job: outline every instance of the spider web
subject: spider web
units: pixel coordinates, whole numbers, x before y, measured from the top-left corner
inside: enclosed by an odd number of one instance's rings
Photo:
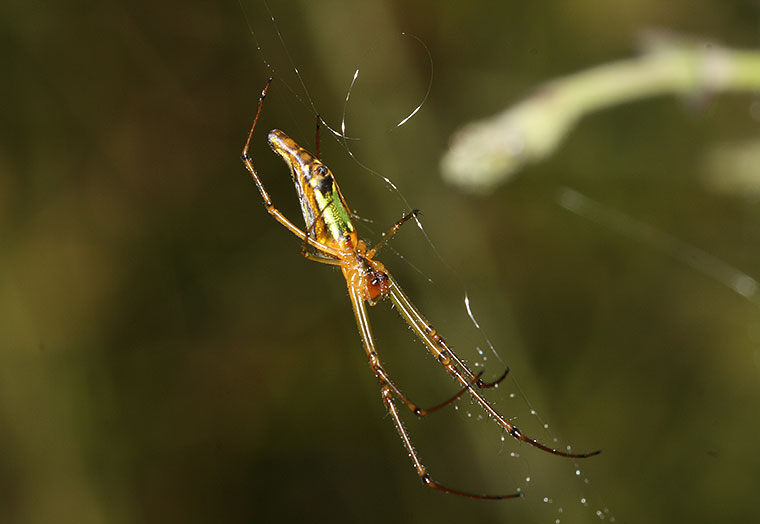
[[[289,105],[300,137],[308,144],[314,134],[302,124],[309,121],[308,115],[320,115],[329,133],[321,135],[335,137],[361,174],[364,185],[374,179],[377,195],[390,194],[396,205],[383,204],[394,209],[393,214],[382,219],[387,225],[413,207],[392,179],[362,160],[372,144],[387,140],[388,135],[402,135],[424,108],[433,84],[433,58],[422,40],[406,33],[378,38],[358,58],[353,70],[347,72],[345,94],[340,111],[331,118],[309,88],[315,72],[307,71],[290,50],[290,33],[281,28],[280,16],[273,5],[264,2],[254,7],[247,3],[243,7],[258,57],[276,83],[273,90],[282,89],[288,96],[278,98]],[[457,489],[495,493],[523,492],[524,500],[493,503],[499,506],[490,509],[506,516],[527,515],[533,522],[575,522],[603,520],[615,521],[615,517],[591,484],[585,461],[554,456],[516,441],[489,421],[481,410],[465,397],[457,402],[445,415],[436,414],[433,422],[404,417],[417,447],[434,478]],[[529,399],[539,396],[534,387],[526,394],[518,380],[525,381],[527,362],[515,363],[511,349],[503,354],[491,340],[481,322],[476,293],[466,288],[464,276],[449,265],[423,224],[424,220],[416,220],[416,229],[430,256],[420,264],[406,256],[406,244],[399,242],[385,248],[410,269],[402,281],[422,282],[437,295],[443,290],[451,293],[439,302],[428,318],[448,337],[454,331],[454,347],[476,372],[482,369],[490,375],[498,375],[508,364],[511,370],[505,382],[487,394],[488,398],[526,434],[548,445],[572,452],[591,451],[573,448],[561,439]],[[387,74],[388,57],[380,57],[388,46],[397,51],[399,42],[426,58],[429,69],[418,74],[429,79],[417,102],[408,104],[409,112],[389,114],[384,122],[358,125],[368,119],[351,102],[368,95],[361,90]],[[433,450],[424,448],[440,434],[457,434],[465,441],[443,446],[443,459],[450,459],[453,452],[474,459],[480,478],[470,490],[464,479],[474,480],[472,476],[457,477]],[[417,345],[417,361],[401,363],[391,348],[381,350],[398,384],[414,384],[417,379],[410,370],[436,367]],[[380,219],[367,219],[364,212],[356,218],[372,236],[385,229]],[[450,380],[435,374],[436,380],[442,384],[441,395],[451,391]],[[350,203],[355,192],[345,189],[344,179],[332,166]],[[406,87],[403,68],[399,68],[397,80],[401,90]],[[425,394],[409,386],[408,394],[414,399]],[[375,62],[383,65],[382,72],[372,71]],[[387,324],[398,326],[400,320],[388,318]],[[418,304],[424,314],[428,315],[427,305]],[[414,475],[410,470],[405,472],[414,485]],[[374,320],[380,306],[370,313]],[[399,237],[416,235],[400,232]],[[347,51],[344,45],[335,52]],[[415,344],[406,337],[406,345]],[[549,405],[543,398],[539,405]],[[382,335],[378,344],[384,346]]]

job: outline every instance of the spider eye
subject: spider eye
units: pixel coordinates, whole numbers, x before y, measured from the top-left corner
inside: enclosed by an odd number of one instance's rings
[[[328,173],[328,169],[325,165],[319,164],[314,170],[318,175],[322,176],[326,176]]]
[[[381,271],[372,271],[372,277],[371,284],[375,286],[381,286],[386,284],[389,280],[387,274]]]

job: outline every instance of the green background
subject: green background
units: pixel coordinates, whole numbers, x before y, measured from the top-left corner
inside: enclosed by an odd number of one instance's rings
[[[290,522],[587,522],[614,519],[618,522],[750,522],[760,517],[756,501],[760,486],[760,318],[757,306],[683,261],[683,249],[667,250],[567,212],[556,203],[557,191],[567,186],[756,276],[760,275],[758,194],[715,191],[706,160],[713,147],[758,136],[758,97],[746,94],[646,100],[584,119],[557,154],[486,197],[467,196],[441,181],[437,165],[452,132],[464,122],[499,111],[549,79],[635,54],[640,31],[655,27],[711,38],[732,47],[757,48],[760,10],[757,1],[360,2],[271,2],[268,9],[262,2],[64,2],[52,4],[11,0],[0,6],[0,134],[0,521],[13,523]],[[487,346],[463,309],[465,287],[480,323],[512,375],[490,398],[529,435],[580,451],[603,448],[601,456],[575,463],[501,438],[468,401],[419,422],[404,416],[419,451],[436,479],[458,489],[495,493],[526,492],[523,500],[479,503],[421,488],[387,415],[360,345],[342,278],[336,270],[303,260],[298,241],[268,217],[239,157],[264,81],[275,74],[254,145],[254,161],[278,206],[298,223],[299,212],[287,169],[266,147],[266,131],[276,126],[313,149],[315,110],[338,129],[344,112],[355,159],[393,181],[411,206],[422,209],[425,232],[407,225],[381,258],[426,315],[461,353],[496,377],[503,365],[486,349],[486,362],[473,349]],[[420,404],[433,405],[457,390],[385,303],[370,311],[382,357],[398,383]],[[371,241],[409,209],[399,195],[348,155],[344,146],[322,130],[322,153]],[[423,100],[432,73],[425,48],[401,31],[419,36],[433,60],[432,89],[419,113],[400,129],[393,126]],[[343,100],[356,67],[361,71],[347,107]]]

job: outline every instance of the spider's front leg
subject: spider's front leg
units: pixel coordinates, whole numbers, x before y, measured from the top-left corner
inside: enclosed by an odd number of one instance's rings
[[[337,257],[337,251],[319,243],[290,221],[279,209],[275,207],[271,198],[259,176],[254,166],[251,154],[249,153],[255,128],[262,110],[263,105],[267,92],[272,81],[270,77],[261,93],[256,114],[246,142],[242,151],[241,155],[243,163],[253,179],[260,193],[267,212],[277,221],[293,234],[319,251],[333,257]]]

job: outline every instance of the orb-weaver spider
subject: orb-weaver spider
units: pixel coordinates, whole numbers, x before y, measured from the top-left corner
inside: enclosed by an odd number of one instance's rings
[[[257,185],[267,210],[278,222],[303,241],[301,254],[307,259],[340,267],[345,278],[361,339],[371,367],[380,383],[381,396],[417,472],[424,485],[447,493],[479,499],[501,499],[521,497],[521,492],[504,495],[473,494],[445,487],[431,478],[414,447],[400,416],[395,400],[401,401],[416,416],[423,416],[449,404],[467,392],[482,409],[513,437],[547,452],[566,457],[583,458],[595,455],[600,451],[578,454],[556,450],[526,436],[493,407],[477,390],[494,386],[505,378],[508,370],[496,381],[487,383],[470,370],[411,302],[393,277],[374,256],[407,220],[417,216],[418,210],[413,211],[394,224],[372,250],[359,238],[351,220],[349,208],[329,168],[280,130],[271,130],[268,135],[268,144],[289,166],[299,199],[305,223],[305,231],[297,227],[276,208],[257,173],[249,153],[251,141],[272,79],[270,78],[262,91],[255,117],[242,153],[243,162]],[[423,409],[413,402],[393,383],[382,365],[376,349],[365,303],[374,305],[384,298],[390,299],[402,317],[434,357],[459,384],[462,389],[453,397],[430,409]]]

